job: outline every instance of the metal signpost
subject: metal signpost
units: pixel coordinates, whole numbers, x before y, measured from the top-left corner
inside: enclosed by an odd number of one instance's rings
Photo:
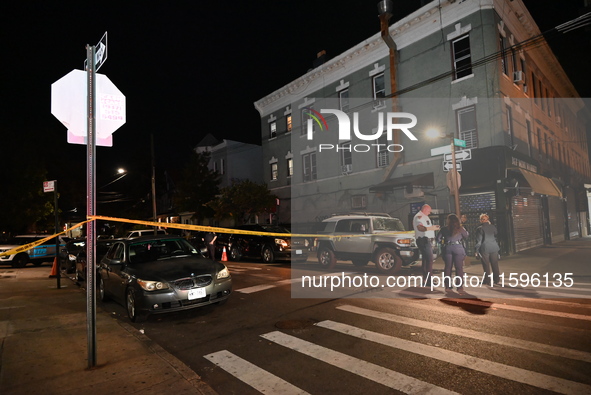
[[[447,136],[451,138],[451,144],[431,149],[431,156],[444,155],[443,170],[450,173],[447,176],[447,183],[451,193],[454,197],[457,217],[461,217],[459,199],[460,177],[459,173],[462,169],[462,161],[471,159],[471,150],[467,149],[456,151],[456,147],[466,148],[466,141],[464,140],[454,138],[452,134]]]
[[[87,144],[87,219],[96,215],[96,145],[112,146],[112,133],[125,123],[126,102],[125,97],[105,75],[95,73],[98,69],[107,59],[107,32],[96,46],[86,45],[86,51],[85,72],[77,70],[73,71],[52,84],[52,114],[62,122],[68,129],[68,143]],[[96,228],[95,221],[90,221],[87,226],[87,260],[86,275],[88,351],[88,367],[92,368],[97,364],[96,349]],[[99,105],[97,106],[97,90],[100,97]]]

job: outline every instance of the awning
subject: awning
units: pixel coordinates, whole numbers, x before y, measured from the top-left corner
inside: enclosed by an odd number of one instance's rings
[[[543,195],[562,197],[562,194],[560,189],[551,179],[532,172],[524,169],[519,168],[514,170],[519,170],[523,175],[530,186],[534,192]]]
[[[423,187],[432,188],[434,187],[434,177],[433,173],[423,173],[425,174],[412,175],[389,179],[379,184],[370,187],[369,191],[370,193],[383,192],[390,192],[398,188],[402,188],[410,186],[417,188]]]

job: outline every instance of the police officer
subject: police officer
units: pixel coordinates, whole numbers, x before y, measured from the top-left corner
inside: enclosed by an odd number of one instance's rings
[[[215,252],[216,248],[215,247],[215,242],[217,238],[217,234],[216,236],[214,232],[207,232],[205,236],[204,241],[206,245],[209,255],[210,259],[215,262]]]
[[[481,259],[481,261],[485,275],[485,279],[483,282],[491,285],[491,279],[494,284],[498,284],[500,280],[498,261],[498,255],[500,248],[496,240],[497,230],[495,226],[490,223],[489,216],[486,214],[481,214],[480,217],[481,226],[476,229],[476,246],[475,244],[476,257]],[[491,267],[492,269],[492,280],[491,277]]]
[[[421,210],[413,217],[413,225],[417,246],[422,256],[422,272],[425,286],[427,285],[432,274],[433,262],[433,252],[431,243],[434,239],[435,235],[435,230],[439,230],[439,225],[433,225],[429,217],[432,208],[427,203],[421,207]]]
[[[447,293],[453,290],[452,286],[456,283],[458,293],[465,294],[463,286],[463,279],[464,273],[463,266],[463,262],[466,256],[466,253],[462,241],[468,238],[468,233],[461,224],[458,216],[454,214],[450,214],[447,218],[446,226],[442,228],[440,232],[437,236],[437,241],[443,245],[443,252],[442,256],[445,264],[444,272],[445,288]],[[459,281],[452,282],[451,273],[455,266],[455,276],[459,277]]]

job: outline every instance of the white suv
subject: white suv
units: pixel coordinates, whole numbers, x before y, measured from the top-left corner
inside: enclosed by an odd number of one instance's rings
[[[136,230],[129,232],[126,238],[129,239],[144,236],[154,235],[154,229],[144,229],[142,230]],[[168,233],[166,231],[162,229],[158,229],[156,234],[159,235],[164,235]]]
[[[317,233],[330,237],[319,237],[317,241],[318,260],[321,266],[327,269],[332,269],[336,264],[337,260],[351,260],[355,266],[360,267],[367,265],[369,261],[373,261],[379,271],[386,274],[396,273],[401,267],[403,263],[409,264],[417,260],[420,255],[416,243],[413,231],[406,231],[402,222],[397,218],[391,217],[387,214],[360,213],[334,216],[323,221],[324,229]]]

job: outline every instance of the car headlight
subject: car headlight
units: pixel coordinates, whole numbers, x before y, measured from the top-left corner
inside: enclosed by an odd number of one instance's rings
[[[137,279],[137,282],[142,288],[143,289],[147,291],[153,291],[167,289],[169,288],[167,284],[163,282],[153,281],[148,281],[140,279]]]
[[[400,245],[406,246],[410,246],[412,242],[412,239],[408,238],[406,239],[400,239],[396,242]]]
[[[76,261],[76,255],[70,254],[68,254],[68,260],[71,261]]]
[[[283,239],[275,239],[275,243],[280,246],[284,248],[287,248],[289,245],[287,241]]]
[[[221,279],[230,277],[230,273],[227,267],[223,266],[225,267],[217,273],[216,278],[217,279]]]

